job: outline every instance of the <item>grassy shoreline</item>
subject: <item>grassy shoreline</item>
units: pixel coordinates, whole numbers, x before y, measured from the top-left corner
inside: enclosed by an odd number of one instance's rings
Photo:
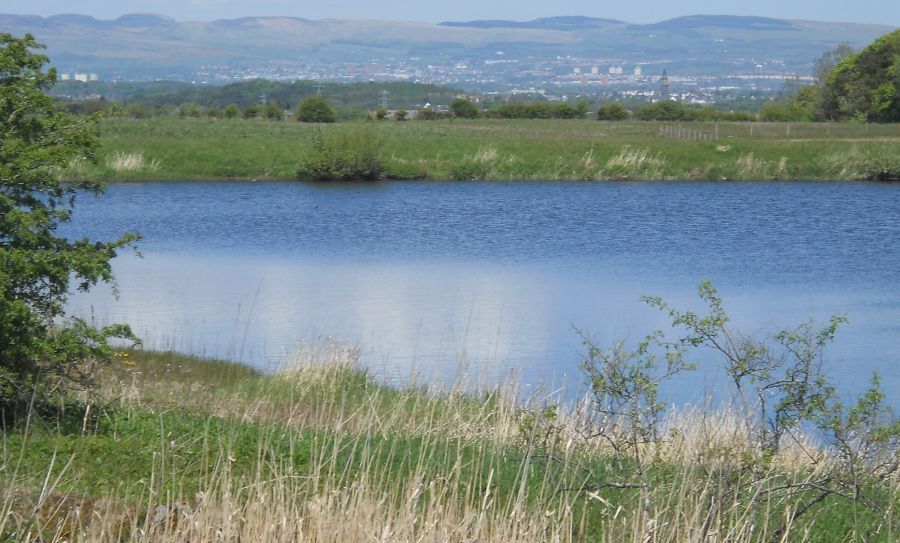
[[[326,125],[248,120],[154,118],[145,120],[107,119],[100,124],[101,148],[97,164],[74,163],[67,176],[114,181],[218,180],[295,180],[303,154],[309,153],[309,142],[318,134],[362,132],[366,139],[377,141],[384,178],[440,180],[465,179],[492,180],[773,180],[851,180],[898,177],[900,168],[900,125],[869,125],[804,123],[604,122],[584,120],[465,120],[345,123]]]
[[[198,359],[171,353],[133,352],[119,355],[114,365],[101,373],[99,394],[88,409],[77,403],[55,421],[34,421],[27,430],[4,431],[0,486],[0,541],[420,541],[770,541],[892,541],[897,529],[900,488],[895,480],[882,500],[887,512],[880,515],[835,496],[827,497],[819,514],[784,524],[784,518],[810,494],[801,485],[828,455],[807,442],[767,460],[767,477],[755,482],[741,465],[759,453],[742,432],[743,424],[728,412],[686,411],[672,414],[667,425],[668,438],[644,451],[654,459],[644,488],[601,440],[587,440],[579,430],[579,414],[552,403],[517,404],[499,389],[468,392],[384,387],[356,366],[356,350],[333,343],[305,352],[278,374],[266,375],[239,364]],[[796,483],[798,491],[782,495],[774,490]]]

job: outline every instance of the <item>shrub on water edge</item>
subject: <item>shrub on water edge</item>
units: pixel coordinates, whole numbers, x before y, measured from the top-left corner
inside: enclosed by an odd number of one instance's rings
[[[384,164],[382,158],[382,141],[372,129],[354,128],[349,130],[344,129],[328,131],[320,130],[315,132],[306,143],[296,177],[302,180],[329,181],[364,180],[376,180],[382,178],[384,173]]]

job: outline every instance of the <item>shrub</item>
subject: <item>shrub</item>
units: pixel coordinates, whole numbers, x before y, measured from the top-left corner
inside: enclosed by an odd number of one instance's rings
[[[476,104],[468,100],[461,98],[456,98],[449,104],[449,110],[452,116],[456,118],[465,118],[470,119],[480,117],[481,112]]]
[[[301,122],[314,123],[332,123],[336,122],[337,118],[336,112],[332,109],[325,98],[319,95],[314,95],[306,98],[299,105],[297,111],[297,120]]]
[[[321,181],[374,180],[381,178],[385,172],[381,157],[382,143],[373,130],[360,128],[348,130],[317,131],[306,144],[297,175],[299,179]]]
[[[628,119],[629,115],[628,111],[620,104],[616,103],[608,103],[600,107],[597,112],[597,120],[604,120],[615,121]]]
[[[268,103],[265,109],[265,115],[267,119],[277,121],[282,121],[284,117],[284,110],[278,104],[274,103]]]
[[[696,366],[684,360],[690,349],[703,346],[719,356],[746,439],[736,463],[720,457],[715,463],[718,499],[734,501],[751,487],[755,488],[753,499],[762,502],[783,497],[797,502],[790,508],[770,540],[777,541],[800,516],[813,517],[830,507],[824,500],[842,500],[890,519],[892,512],[879,509],[878,497],[889,493],[900,466],[900,421],[891,414],[876,374],[868,391],[847,407],[835,385],[829,382],[821,361],[824,348],[832,341],[844,318],[834,317],[821,329],[808,322],[763,337],[746,335],[731,328],[721,297],[708,281],[700,285],[699,294],[709,310],[706,315],[674,309],[659,298],[647,297],[643,301],[667,313],[673,327],[682,333],[671,340],[660,330],[651,334],[632,350],[620,343],[607,350],[598,348],[592,340],[582,333],[586,350],[583,367],[590,384],[589,392],[595,412],[591,434],[612,445],[615,455],[628,461],[618,464],[619,474],[633,488],[641,489],[643,501],[648,500],[654,460],[647,447],[658,446],[665,438],[661,422],[664,404],[657,394],[665,381]],[[815,468],[796,481],[773,478],[772,461],[789,446],[800,446]],[[812,431],[831,456],[825,462],[803,446],[802,433]]]
[[[243,114],[244,119],[252,119],[257,118],[261,115],[261,110],[259,106],[255,105],[250,105],[244,109]]]

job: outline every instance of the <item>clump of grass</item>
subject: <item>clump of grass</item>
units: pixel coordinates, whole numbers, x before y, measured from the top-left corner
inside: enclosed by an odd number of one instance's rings
[[[484,180],[505,178],[509,176],[509,172],[515,161],[515,156],[502,157],[495,147],[487,146],[479,148],[477,152],[471,155],[463,155],[461,160],[453,162],[449,167],[448,171],[450,178],[458,180]]]
[[[888,146],[862,149],[856,144],[848,150],[832,154],[826,160],[825,176],[835,179],[847,179],[881,181],[895,181],[900,180],[900,154]]]
[[[635,149],[625,145],[619,153],[609,158],[602,170],[597,173],[597,179],[618,179],[622,180],[635,179],[663,179],[666,162],[661,156],[652,154],[648,149]]]
[[[160,162],[156,159],[146,159],[142,152],[115,152],[106,159],[107,168],[117,173],[128,172],[155,172],[159,170],[160,166]]]

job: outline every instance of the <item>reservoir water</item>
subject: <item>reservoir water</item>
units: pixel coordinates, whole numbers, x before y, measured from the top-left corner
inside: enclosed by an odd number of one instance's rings
[[[900,185],[865,183],[696,183],[692,182],[588,183],[387,182],[372,184],[317,184],[237,182],[112,184],[103,197],[81,197],[67,235],[111,240],[127,230],[141,232],[140,259],[125,251],[114,263],[121,295],[116,301],[106,287],[71,299],[72,310],[99,322],[129,322],[148,346],[240,360],[265,369],[276,368],[299,343],[334,338],[358,344],[363,363],[383,379],[403,381],[413,372],[421,379],[451,378],[460,367],[477,378],[501,379],[512,372],[526,385],[578,381],[581,347],[576,328],[589,333],[600,346],[625,338],[635,342],[654,329],[669,329],[665,315],[639,301],[642,295],[659,295],[678,308],[702,309],[695,292],[701,280],[713,280],[737,329],[760,334],[812,319],[824,324],[832,314],[850,319],[825,354],[830,373],[849,391],[861,391],[874,370],[880,373],[889,396],[900,388]],[[705,367],[682,383],[675,395],[683,401],[699,400],[716,389],[718,377],[708,353],[696,353]]]

